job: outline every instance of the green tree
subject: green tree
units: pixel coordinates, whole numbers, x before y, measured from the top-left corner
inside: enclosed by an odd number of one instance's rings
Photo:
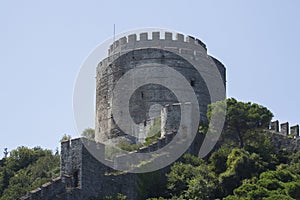
[[[95,130],[91,128],[86,128],[82,133],[81,135],[84,137],[85,137],[90,140],[95,140]]]
[[[234,195],[229,196],[224,200],[233,199],[275,199],[284,199],[288,200],[293,199],[300,199],[300,175],[289,170],[289,168],[286,168],[286,165],[279,165],[276,170],[272,170],[261,173],[258,178],[253,178],[248,180],[244,180],[242,185],[234,190]]]
[[[226,162],[229,154],[231,151],[231,149],[227,147],[223,146],[213,153],[212,154],[209,158],[210,168],[217,174],[219,174],[226,171],[227,165],[226,167]]]
[[[196,199],[203,200],[209,200],[215,198],[216,184],[216,182],[213,175],[211,174],[207,176],[205,176],[201,173],[200,173],[190,180],[186,181],[188,182],[188,187],[186,191],[184,191],[184,195],[183,195],[185,199],[193,199],[198,200]]]
[[[60,170],[59,165],[60,159],[58,155],[54,156],[50,150],[44,150],[39,147],[36,147],[32,149],[25,147],[20,147],[15,150],[11,151],[10,156],[6,158],[3,164],[0,168],[0,200],[5,200],[16,199],[25,194],[31,190],[41,186],[43,184],[51,180],[51,179],[59,176]]]
[[[168,182],[167,186],[169,190],[175,198],[182,199],[213,199],[215,196],[216,184],[217,186],[217,180],[214,173],[210,171],[207,164],[202,159],[186,154],[183,158],[181,162],[178,162],[173,165],[169,174],[167,174]]]
[[[244,137],[246,132],[248,131],[267,128],[273,116],[273,114],[266,107],[253,103],[247,102],[249,103],[240,102],[233,98],[225,99],[227,105],[226,112],[226,117],[224,129],[228,135],[226,136],[231,135],[237,139],[241,148],[245,147],[244,146]],[[214,112],[219,112],[220,109],[217,109],[214,107],[222,105],[217,102],[208,106],[208,111],[207,115],[209,119],[212,114],[219,114],[217,113],[211,113]]]
[[[228,156],[226,163],[226,171],[220,174],[219,179],[223,191],[223,195],[227,195],[231,194],[233,190],[241,184],[244,179],[250,178],[257,175],[261,172],[263,168],[261,159],[258,154],[253,153],[251,154],[243,149],[235,148],[234,149],[233,148]]]

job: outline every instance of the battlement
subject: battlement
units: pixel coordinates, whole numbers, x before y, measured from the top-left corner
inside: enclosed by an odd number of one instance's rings
[[[40,187],[34,190],[30,191],[28,195],[20,198],[21,200],[25,200],[44,199],[52,199],[56,197],[65,192],[65,186],[60,177],[57,178],[56,178],[51,181],[44,184]]]
[[[108,50],[108,55],[111,56],[118,53],[130,51],[134,49],[149,48],[163,48],[167,50],[169,49],[176,52],[181,53],[194,54],[192,55],[202,54],[206,54],[207,50],[206,45],[200,40],[191,36],[185,36],[177,32],[174,39],[173,37],[173,33],[169,32],[165,32],[164,35],[159,32],[153,32],[149,33],[145,32],[138,35],[136,34],[127,35],[117,40],[111,44]]]
[[[298,138],[299,136],[299,125],[296,125],[289,127],[289,123],[288,122],[282,123],[279,126],[279,122],[278,120],[270,122],[270,126],[269,129],[277,133],[279,133],[285,136],[292,136],[290,137]],[[280,126],[280,130],[279,128]]]

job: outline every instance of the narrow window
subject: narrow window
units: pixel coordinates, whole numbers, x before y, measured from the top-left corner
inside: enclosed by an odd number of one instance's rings
[[[78,187],[79,185],[79,174],[78,170],[76,170],[73,175],[74,181],[74,187]]]
[[[195,86],[195,80],[191,80],[190,82],[191,86]]]
[[[144,96],[144,93],[142,91],[141,93],[141,97],[143,100]]]

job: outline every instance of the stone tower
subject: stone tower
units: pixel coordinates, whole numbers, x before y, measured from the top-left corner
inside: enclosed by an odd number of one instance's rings
[[[151,32],[152,36],[150,40],[148,33],[141,33],[138,40],[136,34],[129,35],[121,38],[114,42],[110,47],[108,51],[108,57],[100,62],[97,67],[96,88],[96,124],[95,128],[96,134],[95,138],[97,142],[120,142],[120,140],[125,140],[133,143],[144,142],[143,138],[134,137],[130,135],[126,135],[116,124],[112,113],[113,101],[113,91],[117,81],[130,70],[146,64],[150,70],[152,64],[161,64],[169,66],[181,74],[189,83],[193,89],[199,103],[200,117],[200,122],[207,122],[206,114],[207,106],[211,101],[207,86],[203,78],[191,63],[174,52],[186,55],[193,59],[203,59],[214,63],[217,67],[225,87],[226,81],[226,75],[225,68],[221,62],[207,54],[206,45],[198,39],[180,34],[176,34],[174,40],[172,33],[166,32],[163,38],[159,32]],[[179,101],[172,91],[162,85],[154,84],[145,84],[134,91],[129,101],[129,109],[130,115],[134,122],[140,126],[135,135],[139,136],[143,132],[149,129],[160,115],[162,108],[168,105],[184,103]],[[175,131],[181,116],[173,118],[171,126]],[[204,66],[203,73],[206,73]]]

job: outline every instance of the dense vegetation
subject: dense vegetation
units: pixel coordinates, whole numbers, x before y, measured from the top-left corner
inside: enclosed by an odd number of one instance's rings
[[[185,155],[181,161],[173,164],[171,171],[167,176],[168,180],[167,187],[168,196],[153,199],[197,199],[201,200],[210,199],[240,200],[279,199],[300,199],[300,152],[288,153],[283,150],[279,150],[274,147],[270,134],[266,129],[274,115],[266,108],[256,104],[239,102],[234,99],[226,99],[227,109],[225,126],[220,139],[220,145],[210,155],[203,159],[189,155]],[[208,117],[214,112],[219,112],[221,109],[212,109],[222,105],[222,101],[209,106]]]
[[[227,104],[226,122],[218,145],[212,153],[203,159],[186,154],[180,161],[175,163],[171,166],[171,170],[167,175],[167,181],[165,190],[159,184],[156,188],[157,196],[164,196],[151,199],[224,199],[226,200],[251,199],[255,200],[260,199],[300,199],[300,152],[287,153],[284,149],[280,150],[276,149],[266,128],[273,116],[271,112],[265,107],[252,103],[246,103],[240,102],[234,99],[227,99],[225,103]],[[40,148],[29,149],[25,147],[19,147],[18,149],[11,151],[9,156],[0,160],[0,200],[15,199],[29,191],[38,187],[52,178],[59,176],[59,156],[57,152],[54,156],[49,150],[44,150]],[[208,113],[208,119],[213,112],[220,112],[221,109],[216,109],[225,102],[218,102],[209,106]],[[152,172],[151,176],[143,176],[142,179],[152,178],[154,183],[160,174],[157,172]],[[91,139],[94,139],[94,131],[89,129],[83,135]],[[202,126],[199,135],[207,128]],[[151,191],[146,197],[152,194],[156,191]],[[126,197],[122,196],[117,199],[123,199]]]
[[[3,158],[0,162],[0,200],[14,200],[30,191],[39,187],[43,184],[49,181],[54,178],[59,176],[60,172],[59,164],[60,160],[59,156],[57,151],[54,156],[50,150],[44,150],[39,147],[36,147],[32,149],[25,147],[20,147],[15,150],[12,150],[9,157]]]

